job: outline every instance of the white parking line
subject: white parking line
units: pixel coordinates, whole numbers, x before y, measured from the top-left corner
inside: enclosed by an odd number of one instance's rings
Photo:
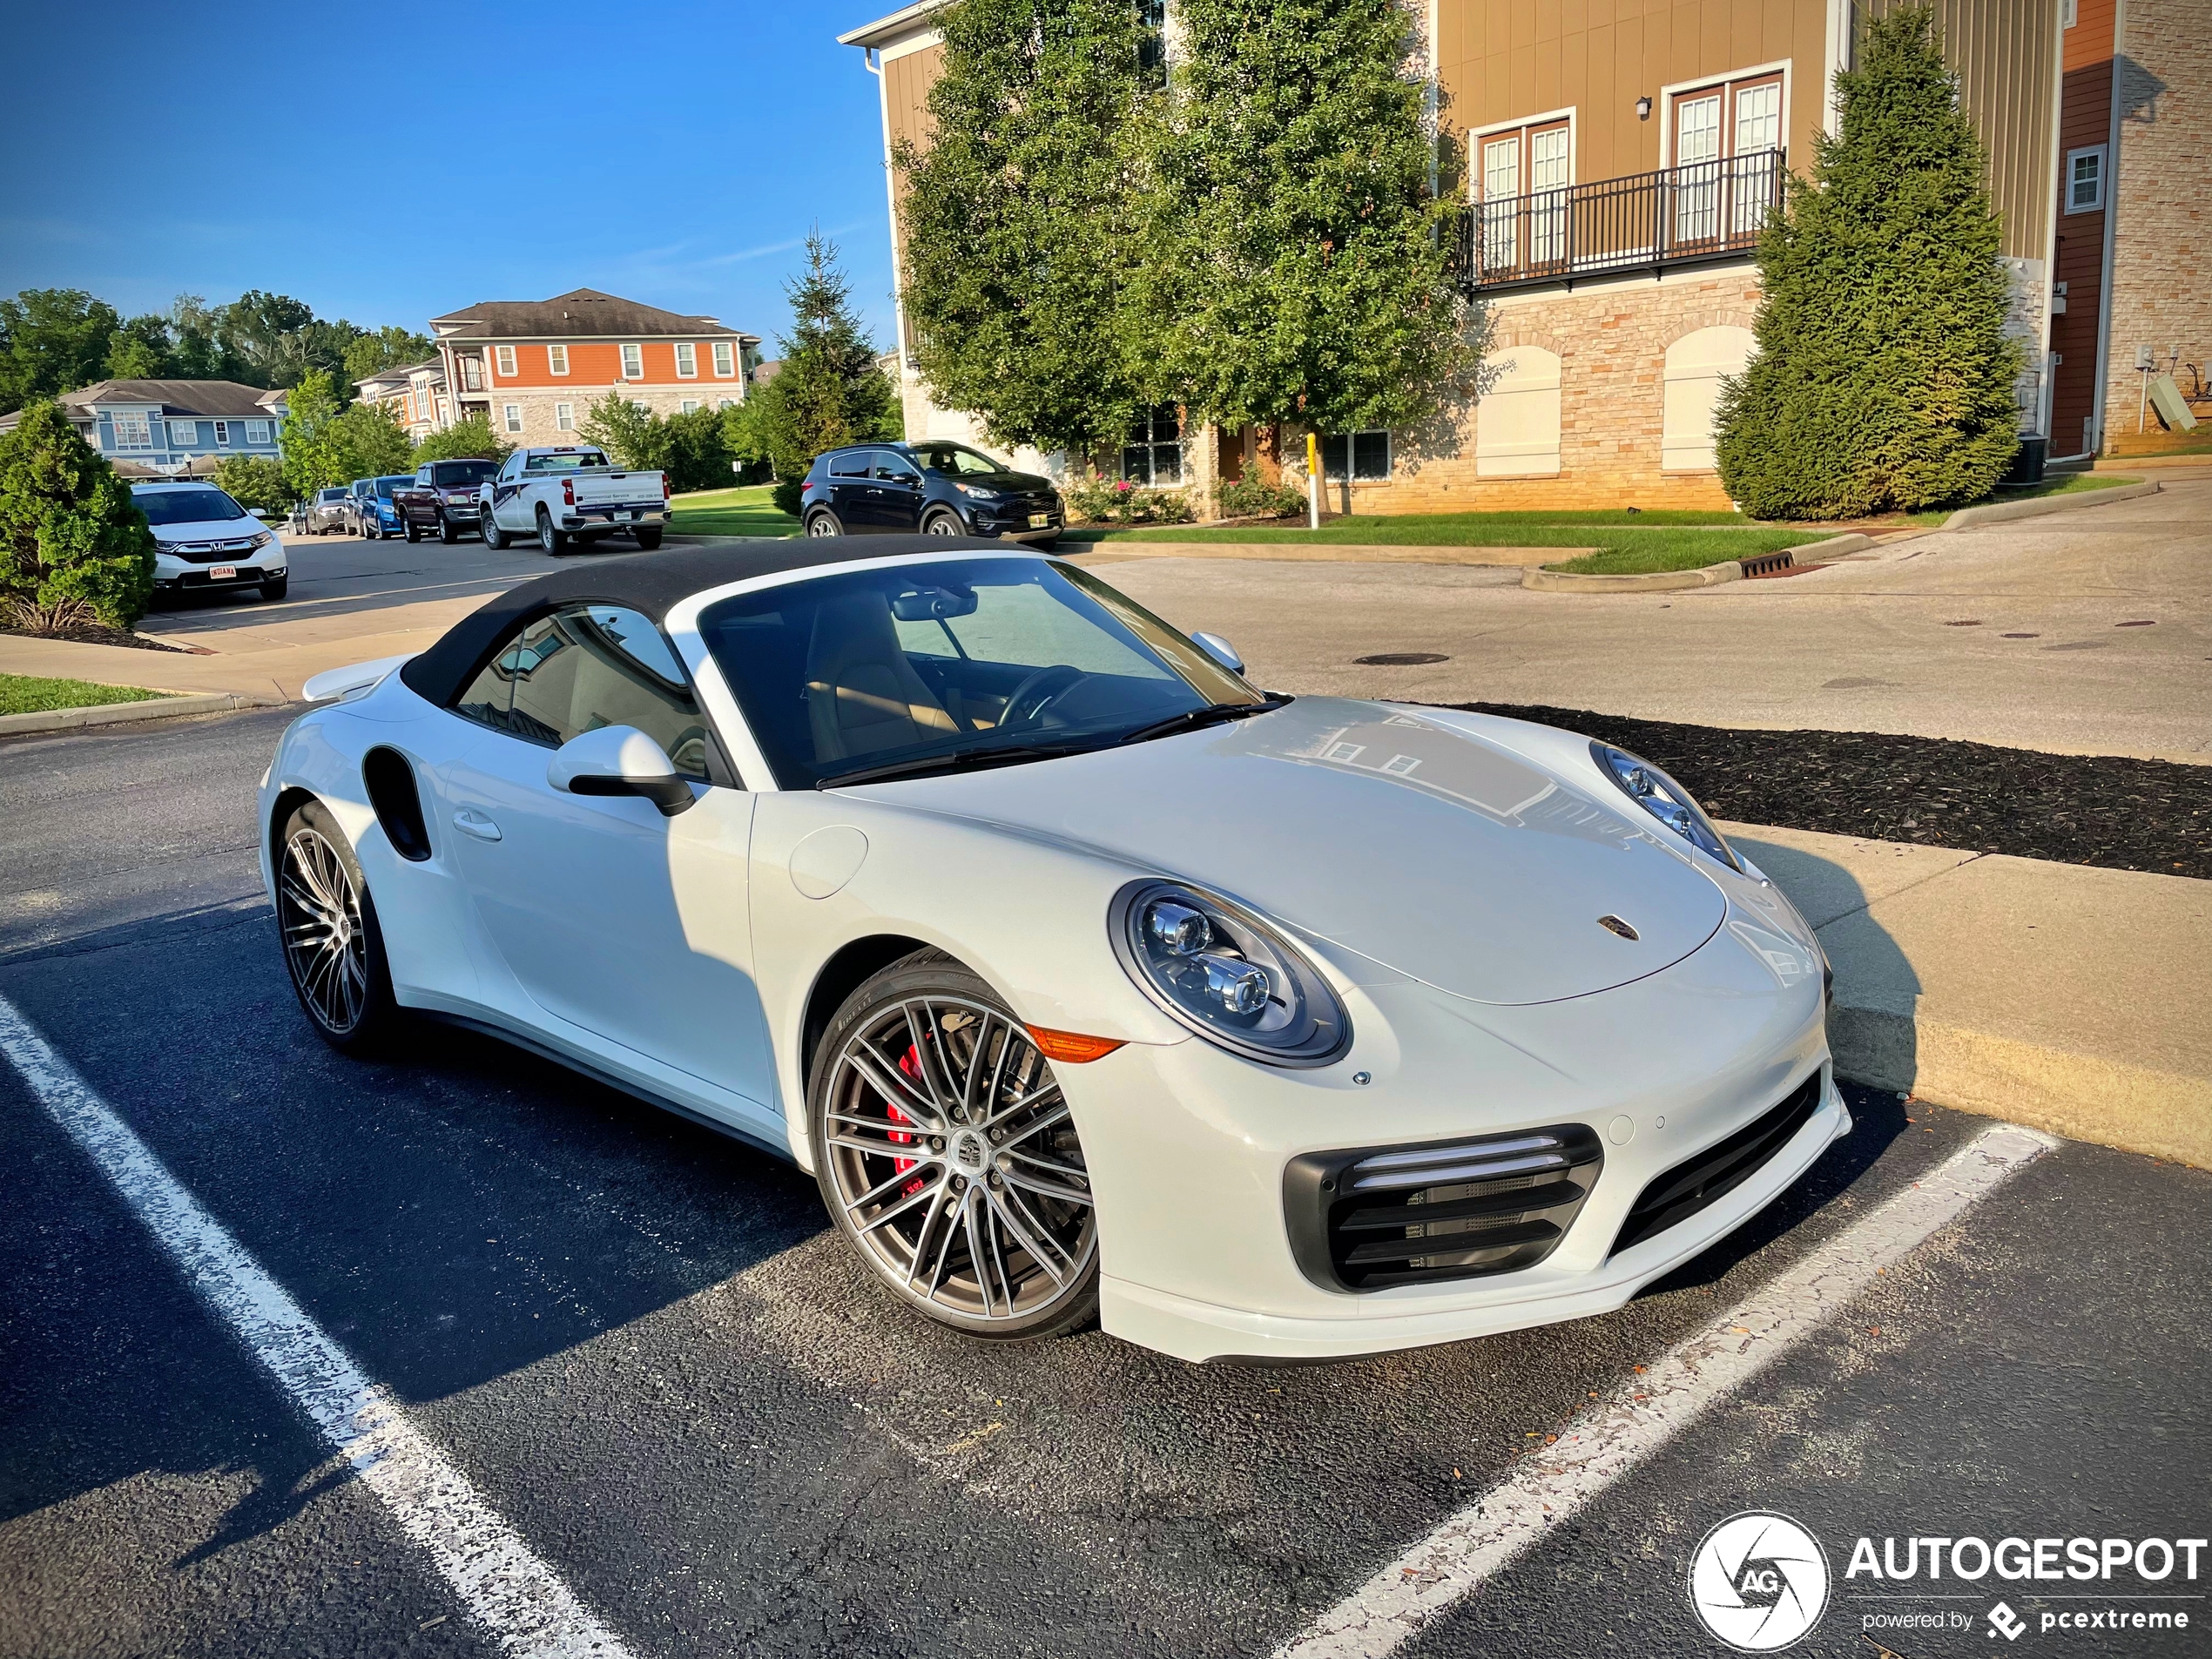
[[[1382,1659],[1411,1638],[1424,1624],[1465,1597],[1672,1439],[1710,1407],[1744,1385],[1865,1291],[1876,1277],[2058,1142],[2036,1131],[2005,1123],[1985,1130],[1955,1156],[1658,1359],[1642,1379],[1579,1415],[1554,1444],[1525,1459],[1513,1476],[1452,1516],[1278,1650],[1278,1659]]]
[[[431,1561],[476,1622],[516,1659],[627,1659],[627,1649],[481,1497],[460,1472],[168,1171],[155,1155],[3,996],[0,998],[0,1046],[51,1116],[96,1163],[176,1262],[206,1304],[228,1325]]]

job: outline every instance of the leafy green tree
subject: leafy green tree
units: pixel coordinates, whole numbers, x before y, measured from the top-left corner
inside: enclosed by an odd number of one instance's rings
[[[266,383],[253,379],[253,370],[228,350],[219,336],[218,312],[199,295],[179,294],[173,302],[167,319],[171,341],[168,369],[172,377],[187,379],[226,379],[256,384]]]
[[[799,485],[814,456],[832,448],[860,442],[895,439],[904,431],[896,392],[876,362],[876,354],[849,305],[849,287],[838,265],[836,246],[815,231],[807,239],[807,270],[785,285],[792,315],[792,333],[779,339],[783,358],[779,374],[760,390],[762,423],[773,459],[779,510],[796,512]]]
[[[1783,210],[1770,218],[1758,248],[1763,294],[1756,327],[1757,351],[1744,373],[1724,386],[1716,415],[1719,475],[1730,495],[1756,517],[1833,518],[1966,502],[1989,493],[2017,450],[2018,346],[2005,334],[2009,282],[2000,262],[2001,226],[1985,185],[1985,157],[1926,10],[1914,8],[1870,23],[1857,68],[1838,74],[1840,128],[1833,138],[1817,132],[1811,179],[1787,180]]]
[[[1137,263],[1143,148],[1158,78],[1145,64],[1139,7],[1130,0],[963,0],[937,14],[945,38],[941,73],[927,95],[935,138],[927,151],[902,139],[893,158],[903,188],[903,296],[918,367],[941,405],[977,412],[998,442],[1086,453],[1121,438],[1141,408],[1126,280]]]
[[[661,468],[666,454],[666,435],[651,412],[617,391],[610,391],[604,397],[588,405],[577,432],[584,442],[600,446],[624,467],[656,469]]]
[[[722,414],[706,408],[659,417],[666,439],[662,468],[667,472],[671,492],[681,493],[729,487],[736,482]]]
[[[723,445],[730,458],[742,466],[743,475],[733,472],[731,482],[758,482],[773,475],[772,437],[766,428],[765,386],[754,386],[746,399],[717,413],[722,428]]]
[[[416,444],[413,456],[417,464],[435,460],[462,459],[503,460],[512,448],[493,435],[487,415],[480,414],[428,435]]]
[[[413,470],[414,444],[395,413],[380,403],[355,401],[333,417],[328,427],[341,458],[350,464],[344,479],[381,475]]]
[[[168,377],[172,360],[170,330],[166,318],[150,313],[123,322],[111,338],[103,377],[121,380]]]
[[[1179,0],[1180,44],[1147,191],[1148,247],[1134,270],[1156,401],[1182,403],[1192,415],[1232,425],[1299,421],[1327,431],[1423,425],[1460,391],[1480,358],[1482,330],[1453,278],[1460,205],[1455,192],[1431,185],[1438,155],[1425,116],[1427,84],[1416,59],[1413,13],[1403,0]]]
[[[348,385],[392,368],[421,362],[433,356],[435,347],[428,337],[397,326],[388,326],[376,331],[358,333],[342,350],[342,368]]]
[[[242,505],[280,513],[299,498],[287,483],[280,461],[264,455],[233,455],[221,458],[216,468],[213,481]]]
[[[93,384],[104,378],[111,342],[122,320],[113,307],[84,291],[71,289],[24,290],[10,299],[0,300],[0,414],[23,408],[36,398],[55,396]]]
[[[287,400],[287,415],[279,432],[281,464],[286,482],[299,496],[307,497],[323,487],[347,482],[363,474],[349,470],[352,457],[334,424],[342,407],[330,375],[317,372],[308,375],[292,389]]]
[[[0,437],[0,592],[18,625],[44,632],[59,632],[91,621],[127,629],[143,614],[152,591],[154,541],[145,517],[107,462],[86,443],[57,403],[44,399],[27,405],[16,428]]]

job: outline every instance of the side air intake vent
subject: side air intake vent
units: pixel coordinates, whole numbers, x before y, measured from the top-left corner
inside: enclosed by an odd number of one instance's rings
[[[1634,1204],[1609,1253],[1614,1256],[1696,1214],[1751,1177],[1789,1142],[1814,1114],[1821,1099],[1822,1073],[1817,1069],[1786,1098],[1747,1126],[1654,1178]]]
[[[415,862],[429,860],[433,852],[411,763],[395,749],[381,746],[368,751],[362,764],[363,779],[371,804],[392,847],[404,858]]]
[[[1326,1289],[1368,1291],[1393,1285],[1474,1278],[1515,1271],[1542,1262],[1563,1238],[1599,1174],[1602,1155],[1596,1136],[1584,1125],[1568,1125],[1435,1144],[1305,1154],[1292,1160],[1285,1171],[1286,1220],[1294,1253],[1307,1278]]]

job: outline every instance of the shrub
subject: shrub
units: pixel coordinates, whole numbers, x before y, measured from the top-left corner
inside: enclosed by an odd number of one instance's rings
[[[93,620],[128,629],[143,614],[152,592],[154,540],[144,516],[107,462],[86,443],[57,402],[40,401],[27,407],[14,431],[0,435],[0,597],[19,626],[52,633]]]
[[[1253,476],[1220,485],[1216,493],[1216,508],[1223,517],[1285,517],[1305,514],[1308,505],[1305,495],[1296,488]]]
[[[779,479],[774,485],[772,493],[772,502],[777,511],[795,517],[799,516],[801,505],[803,480]]]
[[[1096,523],[1185,523],[1194,522],[1195,513],[1186,496],[1181,492],[1145,488],[1126,480],[1086,480],[1070,482],[1062,489],[1063,501],[1082,518]]]
[[[503,461],[511,448],[494,435],[487,415],[476,415],[449,427],[428,434],[415,447],[413,456],[417,465],[432,461],[469,459]]]
[[[278,513],[287,510],[296,498],[286,482],[282,467],[275,458],[256,455],[235,455],[221,458],[216,468],[213,482],[245,507]]]

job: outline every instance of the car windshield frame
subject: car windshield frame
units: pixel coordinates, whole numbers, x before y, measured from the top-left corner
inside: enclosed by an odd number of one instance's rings
[[[197,486],[185,489],[156,489],[145,492],[133,491],[133,502],[145,513],[149,525],[160,527],[205,523],[224,523],[251,517],[246,509],[221,489],[212,486]],[[201,503],[209,501],[229,505],[229,512],[206,513],[168,507],[167,503]]]
[[[920,442],[910,442],[907,447],[908,457],[927,470],[954,477],[997,475],[1006,475],[1013,470],[1010,467],[969,446],[950,440],[928,440]],[[974,467],[958,466],[942,467],[928,457],[935,451],[943,451],[954,456],[963,457],[983,463]]]
[[[611,469],[611,460],[602,451],[592,450],[553,454],[535,454],[525,457],[522,469],[523,475],[563,474],[586,470]]]
[[[398,488],[413,486],[416,476],[411,473],[405,475],[383,475],[372,481],[372,493],[380,499],[390,500]]]
[[[1211,717],[1234,718],[1278,707],[1281,700],[1253,687],[1171,626],[1088,573],[1056,559],[979,551],[814,574],[743,589],[704,604],[693,624],[779,789],[799,790],[871,781],[983,764],[1018,764],[1113,746],[1134,737],[1167,735]],[[855,703],[889,707],[880,689],[887,673],[900,687],[916,741],[873,741],[824,754],[821,722]],[[867,658],[886,643],[866,634],[883,628],[907,665]],[[825,635],[823,610],[839,605],[841,631]],[[1040,709],[1022,684],[1056,688]],[[842,659],[861,663],[857,675],[830,666]],[[1056,715],[1044,718],[1061,696],[1076,692]],[[1101,665],[1089,669],[1066,660],[1070,655]],[[1024,708],[1009,711],[1005,701],[1019,695]]]
[[[454,488],[491,482],[496,475],[499,469],[497,462],[477,458],[456,458],[450,460],[428,463],[430,470],[429,488]],[[442,469],[465,468],[481,469],[475,475],[462,477],[442,476]]]

